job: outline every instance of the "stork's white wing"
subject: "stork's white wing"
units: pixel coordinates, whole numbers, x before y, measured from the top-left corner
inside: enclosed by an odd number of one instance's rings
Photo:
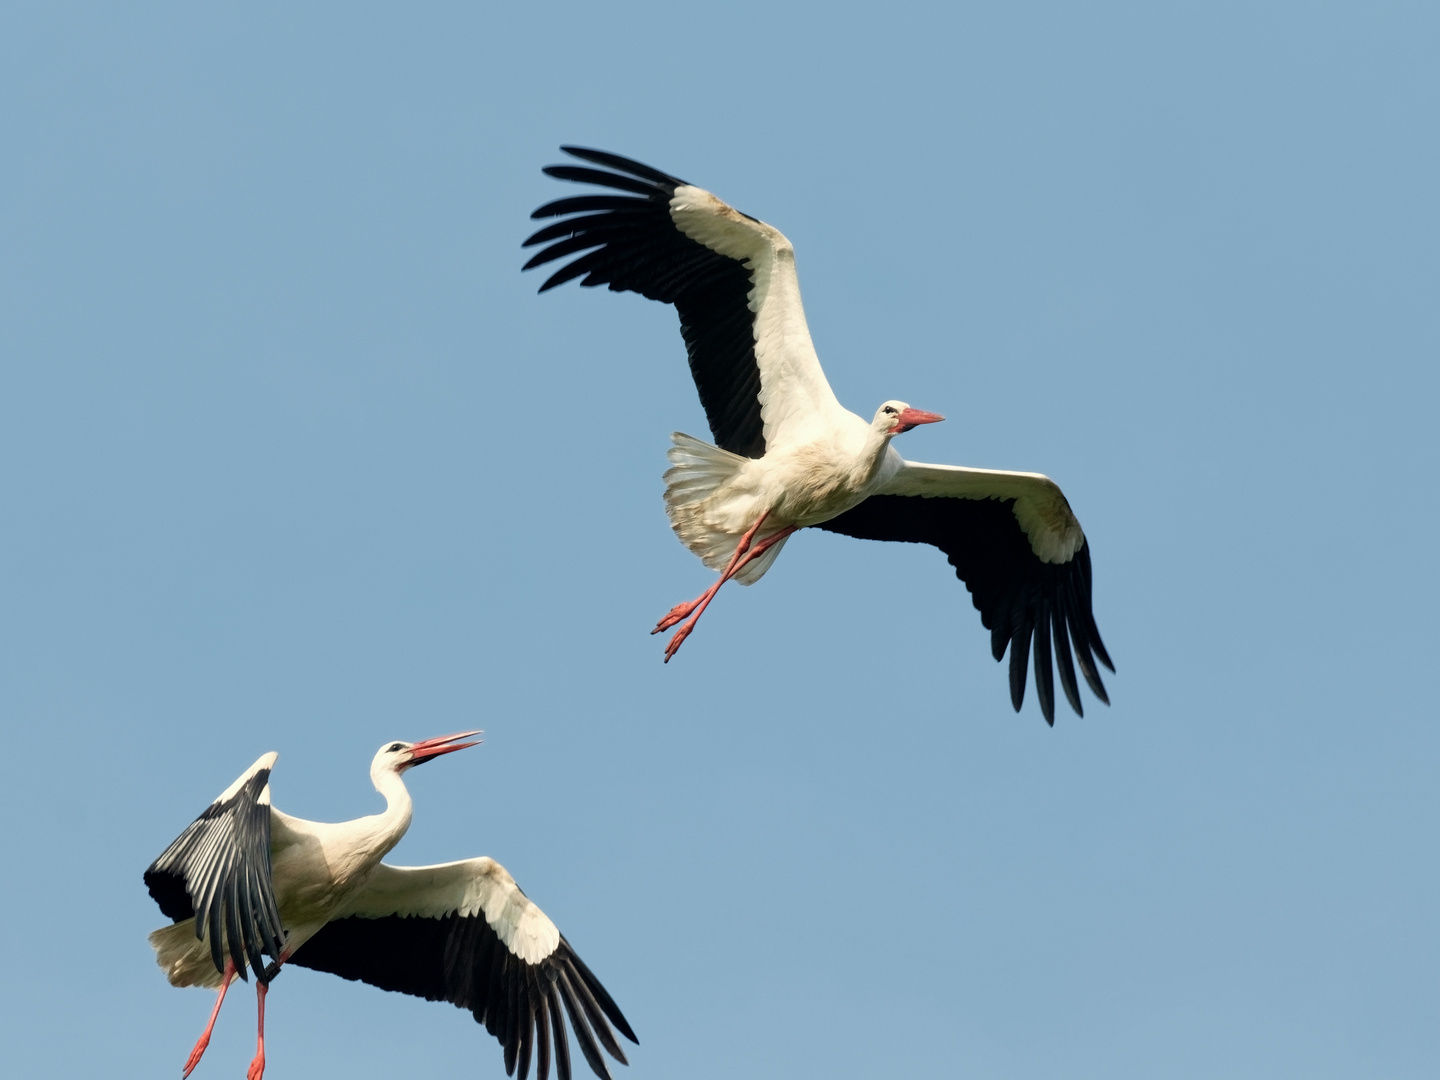
[[[792,245],[778,230],[736,210],[709,192],[637,162],[601,151],[564,147],[572,155],[616,171],[574,166],[551,166],[544,171],[557,178],[624,191],[630,195],[588,195],[558,200],[536,210],[533,218],[563,217],[533,234],[525,245],[548,244],[527,263],[526,269],[582,252],[545,281],[542,291],[578,277],[588,286],[603,284],[616,291],[634,291],[677,307],[695,383],[717,446],[751,458],[763,455],[768,447],[835,430],[850,416],[838,403],[819,364],[804,315]]]
[[[1054,722],[1054,676],[1051,645],[1065,696],[1077,713],[1083,713],[1075,670],[1076,663],[1097,698],[1109,702],[1095,660],[1114,670],[1093,619],[1090,554],[1085,535],[1057,484],[1042,475],[905,462],[880,492],[817,527],[865,539],[926,543],[940,548],[970,592],[984,626],[992,632],[992,653],[998,662],[1010,649],[1010,691],[1017,712],[1023,703],[1027,665],[1033,644],[1035,679],[1041,710],[1048,723]]]
[[[684,235],[721,255],[743,264],[749,271],[748,307],[753,316],[754,353],[760,376],[759,400],[767,446],[798,443],[838,428],[847,413],[838,402],[824,374],[810,336],[801,298],[793,246],[779,230],[735,210],[714,194],[689,184],[676,189],[670,203],[670,217]]]
[[[467,1011],[503,1044],[507,1071],[524,1080],[534,1055],[539,1080],[546,1080],[553,1056],[559,1080],[571,1080],[566,1016],[586,1062],[599,1077],[610,1076],[600,1049],[626,1063],[611,1024],[633,1042],[636,1037],[617,1005],[545,914],[525,896],[502,865],[484,857],[427,867],[381,866],[347,908],[295,951],[290,963],[432,1000],[446,1000]]]
[[[561,936],[555,924],[525,895],[502,865],[487,856],[424,867],[397,867],[382,863],[344,914],[373,918],[392,915],[437,918],[452,914],[467,918],[481,916],[513,955],[527,963],[536,965],[554,953]]]
[[[974,500],[994,499],[1013,502],[1014,515],[1036,557],[1043,563],[1067,563],[1085,542],[1084,533],[1058,485],[1047,476],[1037,473],[991,470],[904,461],[902,467],[879,493],[891,495],[956,498]]]

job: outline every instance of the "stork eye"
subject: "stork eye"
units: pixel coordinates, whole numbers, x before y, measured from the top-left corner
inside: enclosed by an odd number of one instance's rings
[[[388,747],[388,752],[397,752],[403,749],[403,744],[399,742],[396,742]]]
[[[897,410],[892,406],[886,406],[883,411],[888,415],[892,415],[896,414],[898,410]]]

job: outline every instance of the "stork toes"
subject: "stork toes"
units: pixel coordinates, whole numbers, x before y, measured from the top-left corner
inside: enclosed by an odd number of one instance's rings
[[[252,1061],[247,1071],[247,1080],[262,1080],[266,1062],[263,1045]]]
[[[665,630],[688,617],[688,621],[677,630],[668,643],[665,651],[664,662],[668,663],[678,650],[720,588],[751,562],[763,556],[766,551],[796,531],[798,527],[792,524],[784,527],[752,545],[753,538],[768,516],[768,512],[761,516],[740,540],[726,569],[704,594],[695,600],[677,605],[658,623],[652,634]]]
[[[751,546],[753,538],[768,516],[768,511],[761,515],[739,540],[729,562],[717,581],[699,597],[694,600],[675,605],[657,624],[651,634],[659,633],[679,623],[693,613],[698,617],[699,613],[718,590],[732,575],[752,557]],[[689,630],[671,640],[666,651],[667,663]]]
[[[679,623],[690,615],[700,603],[702,599],[697,599],[675,605],[657,624],[651,632],[652,635],[662,632]]]
[[[199,1039],[192,1050],[183,1068],[182,1079],[187,1078],[199,1063],[208,1045],[210,1038],[208,1030]]]
[[[683,642],[693,630],[696,625],[694,619],[681,626],[671,638],[666,647],[664,658],[664,662],[668,663],[678,650]]]
[[[210,1024],[198,1039],[185,1063],[182,1073],[182,1079],[187,1078],[198,1065],[206,1050],[210,1041],[215,1016],[212,1016]],[[218,1004],[215,1011],[218,1015]]]

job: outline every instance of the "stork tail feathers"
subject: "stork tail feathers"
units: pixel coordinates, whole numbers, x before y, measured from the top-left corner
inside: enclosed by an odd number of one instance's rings
[[[157,962],[171,984],[178,987],[195,986],[218,988],[223,976],[213,963],[208,944],[196,938],[193,919],[187,919],[154,931],[147,937],[154,950]]]
[[[666,509],[672,528],[680,540],[712,570],[723,572],[728,566],[740,537],[716,527],[707,520],[707,503],[718,490],[731,481],[750,459],[742,457],[680,432],[673,432],[672,446],[666,454],[672,466],[664,473]]]

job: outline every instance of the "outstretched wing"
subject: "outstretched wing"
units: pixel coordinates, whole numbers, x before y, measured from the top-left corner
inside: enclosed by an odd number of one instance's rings
[[[226,954],[243,979],[248,964],[261,982],[267,981],[263,957],[280,960],[284,934],[273,891],[270,856],[270,808],[269,775],[278,755],[272,752],[261,757],[196,819],[148,868],[143,877],[150,893],[165,915],[177,923],[194,916],[196,937],[208,943],[216,970],[224,974]]]
[[[796,273],[793,246],[779,231],[730,207],[711,193],[632,160],[599,151],[566,146],[563,151],[605,169],[568,165],[546,167],[543,172],[558,179],[596,185],[628,194],[591,194],[552,201],[536,210],[531,218],[564,218],[535,232],[524,245],[548,244],[525,265],[526,270],[585,251],[552,274],[541,287],[542,292],[577,277],[584,286],[607,285],[612,291],[632,291],[677,307],[693,377],[716,444],[733,453],[757,459],[778,440],[802,441],[811,425],[821,432],[837,425],[834,414],[844,414],[821,369],[806,323]]]
[[[300,947],[288,962],[394,991],[451,1003],[467,1010],[502,1043],[507,1074],[513,1074],[518,1062],[520,1080],[525,1080],[533,1052],[539,1080],[547,1080],[553,1050],[559,1080],[571,1078],[569,1044],[562,1012],[567,1016],[585,1060],[599,1077],[610,1077],[600,1047],[624,1065],[627,1061],[610,1025],[634,1043],[637,1038],[614,1001],[543,912],[519,888],[506,870],[492,859],[484,857],[433,866],[409,868],[382,864],[350,906]]]
[[[1055,722],[1051,642],[1065,696],[1077,714],[1084,715],[1075,674],[1075,662],[1097,698],[1109,704],[1095,661],[1115,670],[1099,635],[1092,612],[1090,555],[1087,540],[1058,485],[1043,475],[906,462],[882,492],[817,527],[865,539],[928,543],[942,550],[972,595],[973,602],[992,638],[992,653],[998,662],[1010,648],[1009,688],[1016,712],[1022,707],[1027,677],[1026,669],[1033,642],[1035,680],[1041,709],[1048,724]]]

